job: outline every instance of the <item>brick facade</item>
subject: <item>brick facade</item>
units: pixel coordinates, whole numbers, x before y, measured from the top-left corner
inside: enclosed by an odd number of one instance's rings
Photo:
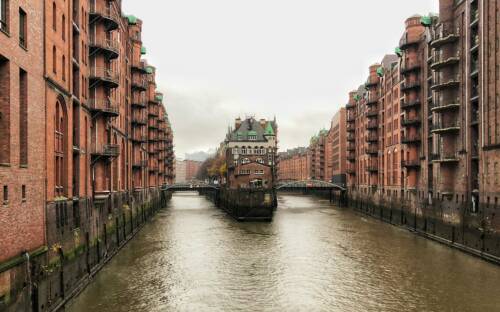
[[[406,20],[404,33],[396,50],[397,58],[386,56],[382,63],[370,67],[368,82],[350,95],[347,110],[348,183],[352,205],[366,212],[391,221],[403,224],[425,234],[490,259],[500,260],[500,224],[495,216],[500,194],[497,164],[499,158],[498,97],[499,87],[497,74],[500,55],[494,43],[499,41],[498,3],[494,1],[469,0],[465,1],[441,0],[439,16],[413,16]]]
[[[0,310],[43,310],[64,303],[69,293],[133,234],[149,215],[162,204],[168,195],[160,190],[163,185],[173,183],[175,176],[174,164],[173,133],[163,100],[163,94],[157,92],[155,78],[156,70],[142,58],[147,52],[141,41],[142,21],[133,16],[122,17],[121,0],[55,0],[35,1],[9,0],[8,24],[0,26],[0,146],[0,191],[5,191],[5,199],[0,204],[1,241],[0,266]],[[23,12],[26,16],[26,35],[19,34],[19,22]],[[26,276],[26,261],[29,261],[30,277]]]

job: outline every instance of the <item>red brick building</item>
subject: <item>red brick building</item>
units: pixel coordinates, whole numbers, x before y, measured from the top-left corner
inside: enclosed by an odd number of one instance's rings
[[[185,160],[186,164],[186,178],[188,181],[191,180],[195,179],[200,169],[202,162],[193,160]]]
[[[22,285],[30,276],[26,269],[25,260],[30,257],[35,265],[43,263],[43,255],[46,251],[45,218],[45,161],[46,147],[44,143],[46,122],[43,117],[46,113],[43,97],[44,91],[43,68],[43,1],[11,0],[0,2],[0,195],[0,311],[4,309],[12,300],[17,300],[21,306],[30,306],[30,299],[28,293],[23,291]]]
[[[280,182],[299,181],[310,180],[311,164],[311,158],[307,148],[303,147],[293,149],[283,152],[279,153],[278,174],[278,181]]]
[[[495,70],[500,62],[500,56],[494,43],[499,41],[499,22],[495,17],[500,9],[497,1],[470,0],[466,1],[441,0],[439,16],[413,16],[406,20],[404,33],[396,50],[399,59],[387,55],[380,64],[370,67],[368,82],[350,95],[347,110],[348,183],[352,205],[378,217],[403,224],[415,230],[491,259],[500,259],[499,234],[500,225],[495,215],[500,195],[499,173],[496,164],[499,158],[498,95],[500,88]]]
[[[174,163],[173,134],[161,93],[157,92],[155,78],[156,70],[142,58],[147,52],[141,41],[141,21],[133,16],[123,17],[119,0],[48,0],[42,1],[0,0],[0,165],[0,183],[4,209],[0,210],[0,309],[43,310],[62,304],[83,279],[123,244],[154,210],[161,206],[168,195],[160,190],[163,185],[172,183],[175,176]]]
[[[252,116],[243,120],[238,117],[235,121],[235,128],[227,134],[224,147],[225,149],[227,173],[227,186],[229,189],[252,188],[271,189],[276,181],[276,174],[277,138],[277,126],[276,121],[268,121],[265,119],[256,120]]]
[[[346,158],[347,152],[346,129],[347,125],[346,120],[346,108],[341,108],[334,116],[332,119],[330,130],[329,130],[326,148],[332,152],[329,155],[327,152],[327,171],[331,178],[338,179],[334,177],[345,176],[347,167],[347,162]],[[346,179],[343,177],[340,180]]]

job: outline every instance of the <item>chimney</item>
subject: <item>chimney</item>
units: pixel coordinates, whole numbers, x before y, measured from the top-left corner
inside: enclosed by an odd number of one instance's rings
[[[261,127],[264,128],[266,127],[266,122],[267,124],[266,119],[260,119],[260,121],[259,122]]]
[[[241,126],[242,122],[241,118],[239,117],[235,119],[235,130],[236,130]]]

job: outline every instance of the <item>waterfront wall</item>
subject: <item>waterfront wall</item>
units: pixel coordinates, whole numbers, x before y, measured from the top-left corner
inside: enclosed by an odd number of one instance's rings
[[[405,198],[395,197],[389,198],[373,193],[367,193],[355,191],[350,191],[348,198],[348,205],[354,210],[392,224],[406,228],[422,236],[432,239],[495,263],[500,264],[500,223],[495,218],[495,211],[498,207],[490,205],[483,205],[479,208],[480,213],[472,213],[468,203],[450,197],[430,198],[419,197],[418,194],[411,194]]]
[[[272,189],[266,190],[241,189],[237,190],[221,188],[221,189],[200,192],[212,201],[213,201],[216,206],[222,209],[238,221],[271,221],[277,206],[277,200],[276,191]]]
[[[143,225],[163,207],[172,195],[155,187],[132,194],[126,193],[114,193],[106,200],[98,202],[87,200],[54,202],[47,205],[47,213],[50,220],[56,220],[47,224],[47,240],[49,244],[31,253],[27,256],[22,256],[6,263],[0,263],[0,286],[9,295],[0,302],[0,311],[56,311],[62,309],[66,303],[79,293],[99,270],[136,234]],[[72,213],[79,212],[82,224],[78,227],[67,220],[78,219]]]

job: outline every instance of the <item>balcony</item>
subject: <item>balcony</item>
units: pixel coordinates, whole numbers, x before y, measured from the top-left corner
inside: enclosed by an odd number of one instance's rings
[[[436,61],[435,63],[431,64],[431,69],[437,71],[447,67],[456,65],[459,63],[460,59],[458,56],[453,56],[446,58],[442,58]]]
[[[415,81],[411,82],[405,82],[401,83],[401,91],[404,92],[413,90],[417,90],[420,89],[421,85],[419,81]]]
[[[89,41],[89,55],[92,56],[97,53],[102,53],[109,59],[116,59],[119,55],[119,45],[117,41],[104,38],[91,38]]]
[[[117,88],[119,85],[119,76],[114,70],[102,67],[92,67],[90,70],[89,80],[90,79],[91,88],[99,84],[101,84],[109,88]]]
[[[349,123],[346,128],[347,130],[347,132],[355,132],[355,125],[351,123]]]
[[[350,132],[347,136],[347,141],[351,141],[349,142],[355,141],[355,135],[351,133]]]
[[[421,40],[420,37],[414,38],[408,38],[408,36],[404,36],[400,41],[399,44],[400,49],[402,50],[406,50],[412,46],[414,46],[420,44]]]
[[[139,72],[145,74],[147,73],[147,65],[145,61],[137,60],[133,60],[131,65],[131,69]]]
[[[444,163],[449,163],[454,164],[459,162],[459,158],[458,153],[442,153],[440,154],[433,154],[432,153],[431,158],[433,162]]]
[[[152,119],[154,120],[150,120],[150,122],[148,124],[148,128],[150,129],[157,130],[158,128],[158,124],[157,126],[156,120]]]
[[[147,167],[147,160],[137,160],[139,161],[134,161],[132,165],[133,168],[135,169],[139,169]]]
[[[374,78],[370,77],[365,84],[365,88],[368,89],[369,89],[373,88],[377,86],[379,82],[379,80],[378,78]]]
[[[355,122],[355,117],[351,116],[348,116],[347,118],[347,122],[350,123]]]
[[[378,117],[379,111],[377,109],[371,108],[367,110],[366,115],[368,117]]]
[[[412,126],[416,126],[420,125],[421,121],[420,117],[416,116],[412,117],[405,117],[402,119],[401,120],[401,124],[403,127]]]
[[[113,6],[104,6],[104,1],[102,5],[97,5],[101,2],[96,3],[91,1],[89,11],[89,22],[91,25],[98,22],[102,22],[105,26],[108,31],[116,30],[119,26],[119,19],[118,15],[113,8]]]
[[[119,109],[117,105],[113,103],[110,99],[103,99],[105,98],[98,99],[93,98],[88,100],[88,105],[90,109],[93,113],[97,115],[97,114],[102,115],[108,117],[118,117],[119,115]]]
[[[378,155],[379,149],[378,151],[378,146],[376,145],[369,145],[366,150],[366,154],[371,155]]]
[[[350,151],[355,151],[356,149],[356,148],[355,144],[349,143],[347,146],[347,151],[352,152]]]
[[[459,35],[454,33],[453,31],[443,31],[437,35],[436,39],[431,42],[431,47],[434,48],[439,48],[444,45],[449,44],[456,42],[459,38]]]
[[[401,102],[401,109],[405,109],[403,110],[414,108],[420,107],[421,103],[419,99],[410,100],[402,99]]]
[[[370,133],[366,138],[366,141],[369,143],[373,143],[378,142],[378,134],[374,133]]]
[[[421,67],[420,63],[418,62],[410,62],[408,63],[403,65],[400,70],[401,74],[404,75],[411,74],[409,73],[420,71]]]
[[[409,169],[416,169],[420,168],[420,161],[418,160],[403,160],[401,163],[402,167]]]
[[[147,137],[148,136],[140,134],[142,135],[133,135],[131,139],[134,143],[145,143],[149,140],[148,139]]]
[[[436,112],[443,112],[451,110],[456,110],[461,107],[460,106],[459,100],[458,97],[455,101],[451,101],[445,102],[446,101],[437,102],[433,102],[431,106],[431,111]]]
[[[380,98],[377,96],[372,96],[366,101],[366,105],[369,106],[376,104],[378,104]]]
[[[353,162],[355,161],[356,157],[354,152],[350,152],[349,154],[348,152],[347,159],[348,161]]]
[[[421,138],[420,134],[407,134],[403,136],[402,135],[401,142],[403,144],[416,144],[421,142]]]
[[[147,89],[148,84],[147,80],[141,77],[142,78],[133,77],[131,85],[133,90],[134,89],[140,91],[146,91]]]
[[[135,126],[143,126],[147,124],[147,118],[143,116],[133,116],[132,119],[132,125]]]
[[[440,122],[434,123],[431,127],[431,132],[434,133],[448,133],[459,132],[460,130],[460,124],[459,122],[455,120],[456,121],[446,122],[448,123]]]
[[[348,168],[347,170],[346,168],[346,173],[350,175],[355,175],[356,173],[354,169]]]
[[[110,157],[115,158],[113,157],[118,157],[120,153],[119,149],[120,149],[119,145],[113,144],[100,144],[102,145],[97,145],[92,147],[92,153],[91,151],[92,156],[97,157]]]
[[[147,106],[147,102],[146,97],[133,96],[132,99],[131,103],[132,107],[142,108],[146,108]]]
[[[374,130],[378,129],[378,121],[376,120],[370,120],[367,124],[366,128],[369,130]]]
[[[376,173],[380,170],[379,169],[377,165],[370,165],[366,167],[366,170],[370,173]]]
[[[447,89],[457,88],[459,86],[460,82],[459,78],[457,77],[453,77],[443,82],[436,82],[431,88],[432,90],[438,92]]]
[[[158,110],[153,107],[150,107],[148,110],[148,116],[154,117],[158,117],[159,115]],[[160,122],[160,120],[157,121]]]

